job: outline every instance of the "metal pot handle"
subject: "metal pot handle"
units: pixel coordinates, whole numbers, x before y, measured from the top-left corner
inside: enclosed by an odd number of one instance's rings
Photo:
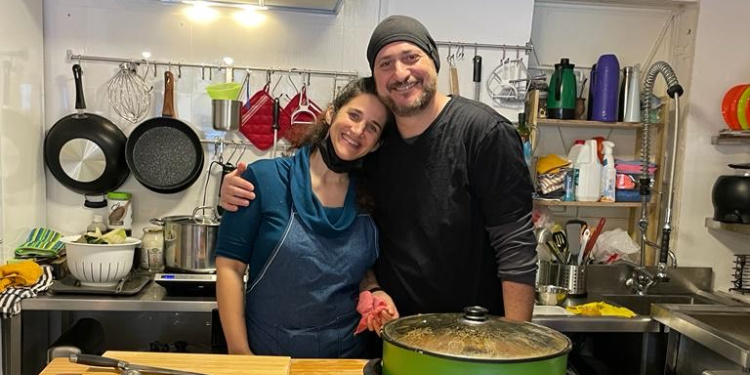
[[[214,206],[199,206],[194,209],[192,214],[192,218],[195,223],[201,225],[206,224],[205,217],[201,218],[197,216],[198,211],[205,210],[209,210],[214,214],[210,219],[210,224],[217,223],[219,220],[218,215],[216,210]]]
[[[165,221],[164,223],[163,219],[155,218],[153,218],[149,220],[150,223],[159,226],[165,226]]]

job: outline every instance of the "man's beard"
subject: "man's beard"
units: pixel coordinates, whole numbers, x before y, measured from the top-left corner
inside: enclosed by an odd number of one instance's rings
[[[420,96],[411,103],[404,105],[398,105],[387,95],[381,95],[380,98],[389,109],[397,116],[402,117],[406,117],[414,115],[425,109],[433,99],[436,93],[436,80],[430,80],[428,81],[422,81],[422,92]]]

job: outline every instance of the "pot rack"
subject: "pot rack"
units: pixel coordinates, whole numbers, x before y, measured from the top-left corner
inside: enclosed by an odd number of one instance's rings
[[[208,69],[210,75],[213,69],[220,70],[224,70],[228,69],[235,70],[263,71],[270,75],[276,73],[296,73],[316,76],[343,77],[357,78],[360,75],[355,71],[340,71],[301,69],[294,68],[287,69],[268,67],[262,67],[246,66],[226,64],[215,64],[184,62],[165,61],[141,59],[110,57],[97,56],[78,54],[74,54],[72,50],[67,50],[67,62],[80,61],[94,61],[103,62],[144,64],[156,67],[161,66],[170,69],[176,66],[178,73],[178,79],[181,75],[181,67],[201,69],[202,72]],[[156,74],[156,68],[153,73]]]
[[[528,42],[524,45],[495,44],[481,43],[468,42],[452,41],[436,41],[437,46],[456,47],[470,47],[488,49],[510,50],[525,51],[528,53],[534,51],[534,47],[532,43]]]

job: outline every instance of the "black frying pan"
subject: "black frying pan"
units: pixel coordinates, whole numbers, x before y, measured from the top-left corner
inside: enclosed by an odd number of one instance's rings
[[[82,84],[82,71],[80,65],[74,64],[73,69],[76,92],[75,106],[77,113],[69,115],[57,121],[47,133],[44,144],[44,157],[45,163],[54,177],[67,188],[82,194],[102,194],[116,189],[124,183],[129,174],[124,152],[127,138],[121,130],[109,120],[99,115],[84,112],[86,108]]]
[[[151,118],[138,125],[130,135],[127,141],[125,152],[127,163],[136,179],[143,185],[153,191],[161,193],[173,193],[181,191],[191,186],[199,177],[204,164],[204,158],[203,149],[199,138],[189,125],[178,119],[174,118],[174,104],[173,97],[174,85],[172,72],[166,71],[165,76],[165,84],[164,103],[162,117]]]

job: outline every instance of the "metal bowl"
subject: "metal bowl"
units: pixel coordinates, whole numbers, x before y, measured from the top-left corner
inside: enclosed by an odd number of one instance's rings
[[[570,292],[568,289],[562,287],[551,285],[543,285],[537,287],[535,292],[536,296],[536,300],[538,304],[543,305],[549,305],[551,306],[558,305],[564,302]]]

